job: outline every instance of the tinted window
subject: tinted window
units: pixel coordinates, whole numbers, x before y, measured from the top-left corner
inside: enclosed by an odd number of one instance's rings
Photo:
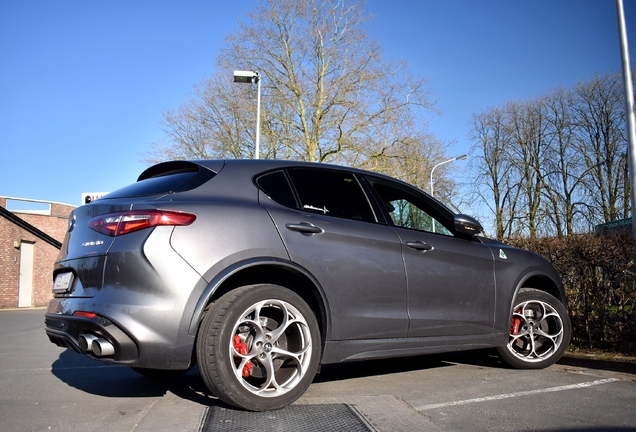
[[[300,201],[300,207],[305,211],[338,217],[364,221],[375,222],[375,218],[368,201],[357,180],[353,174],[344,172],[318,169],[290,169],[288,173]]]
[[[190,170],[177,170],[172,173],[163,173],[157,177],[150,177],[119,189],[106,195],[101,199],[153,195],[187,191],[198,187],[215,176],[215,173],[204,168],[199,168],[194,164],[195,168]]]
[[[283,171],[277,171],[275,172],[269,173],[262,176],[257,179],[257,184],[266,195],[276,202],[287,207],[297,208],[297,204],[290,186]]]
[[[383,179],[372,177],[367,177],[370,183],[376,192],[391,218],[394,225],[399,227],[453,236],[449,228],[452,220],[452,215],[435,205],[433,201],[427,199],[423,194],[419,194],[412,190],[400,184]]]

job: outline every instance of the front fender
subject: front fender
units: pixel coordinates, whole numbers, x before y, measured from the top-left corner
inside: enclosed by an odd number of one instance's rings
[[[489,245],[495,257],[495,272],[497,296],[498,301],[495,313],[495,330],[507,332],[511,317],[514,299],[521,288],[528,287],[539,289],[552,295],[566,306],[566,300],[565,293],[560,276],[552,264],[540,255],[526,250],[514,248],[503,244]]]

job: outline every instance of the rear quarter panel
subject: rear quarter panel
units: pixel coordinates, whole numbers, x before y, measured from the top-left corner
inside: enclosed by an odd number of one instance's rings
[[[289,258],[277,230],[265,209],[256,203],[248,202],[229,202],[215,201],[201,204],[183,205],[179,208],[197,214],[197,221],[189,227],[177,227],[172,235],[171,244],[175,251],[209,282],[220,272],[238,262],[254,258],[262,257],[287,259]]]
[[[195,190],[170,196],[163,197],[153,204],[160,208],[172,206],[176,209],[196,214],[197,219],[191,226],[176,227],[171,239],[171,244],[175,251],[189,263],[208,283],[221,271],[240,261],[260,257],[289,258],[279,234],[267,211],[258,202],[258,190],[252,180],[254,168],[245,168],[240,164],[227,163],[216,177]]]

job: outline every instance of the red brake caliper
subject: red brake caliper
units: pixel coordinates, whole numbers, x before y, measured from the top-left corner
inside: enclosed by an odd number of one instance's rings
[[[233,339],[233,347],[239,354],[244,355],[248,355],[248,348],[246,344],[240,339],[239,335],[235,335]],[[249,377],[253,366],[251,362],[247,362],[243,367],[242,376],[245,378]]]
[[[510,331],[511,335],[515,335],[519,334],[519,331],[522,320],[518,317],[513,317],[511,324],[511,329]],[[514,312],[520,315],[521,311],[522,310],[518,310]]]

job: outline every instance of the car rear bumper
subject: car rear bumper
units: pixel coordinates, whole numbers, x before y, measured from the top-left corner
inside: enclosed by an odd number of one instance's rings
[[[93,318],[46,313],[45,318],[45,331],[51,342],[59,346],[69,348],[76,352],[84,354],[91,358],[106,362],[135,364],[139,357],[139,351],[136,342],[111,321],[99,315]],[[97,355],[93,350],[91,345],[79,341],[82,336],[87,340],[86,336],[102,339],[112,345],[115,352],[111,355]]]
[[[131,304],[116,305],[111,302],[104,303],[98,302],[98,298],[53,298],[49,303],[45,318],[45,331],[51,342],[57,345],[85,355],[92,359],[107,363],[136,367],[158,369],[186,369],[191,366],[193,359],[194,336],[187,334],[189,320],[181,323],[178,315],[169,313],[159,308],[135,306]],[[94,346],[96,339],[98,344],[97,350]]]

